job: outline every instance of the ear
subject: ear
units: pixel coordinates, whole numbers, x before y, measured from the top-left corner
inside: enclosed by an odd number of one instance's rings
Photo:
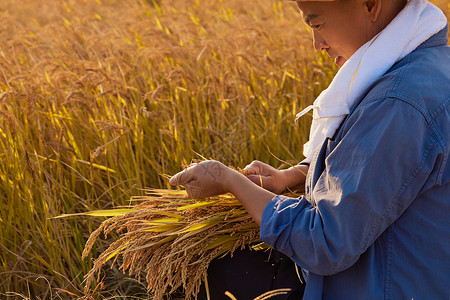
[[[376,22],[378,19],[379,18],[382,5],[382,0],[366,0],[365,3],[366,8],[368,15],[369,13],[370,21],[372,22]]]

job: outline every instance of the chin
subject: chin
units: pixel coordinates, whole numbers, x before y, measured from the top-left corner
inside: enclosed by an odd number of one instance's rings
[[[341,68],[344,64],[347,61],[341,56],[339,56],[335,58],[335,62],[338,67]]]

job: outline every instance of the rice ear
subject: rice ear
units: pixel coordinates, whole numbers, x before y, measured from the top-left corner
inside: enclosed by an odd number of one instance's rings
[[[164,294],[172,292],[182,286],[185,291],[185,298],[190,299],[196,295],[205,276],[209,264],[213,259],[234,251],[252,243],[259,242],[259,227],[252,219],[234,196],[227,194],[207,199],[188,199],[185,191],[176,191],[159,189],[146,191],[148,196],[135,197],[130,200],[143,202],[127,208],[122,208],[115,214],[114,210],[89,212],[84,215],[101,216],[109,213],[112,217],[103,222],[100,227],[91,234],[83,253],[83,258],[88,255],[96,239],[102,231],[106,235],[113,231],[121,233],[119,239],[111,244],[94,262],[93,267],[86,276],[86,291],[93,281],[95,275],[99,273],[104,264],[114,258],[113,265],[121,255],[122,259],[120,267],[123,271],[140,278],[141,272],[145,273],[149,291],[155,300],[161,300]]]

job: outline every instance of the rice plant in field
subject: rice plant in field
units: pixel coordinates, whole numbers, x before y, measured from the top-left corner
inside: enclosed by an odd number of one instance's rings
[[[1,0],[0,5],[0,182],[0,298],[17,297],[34,299],[71,298],[83,295],[83,278],[93,266],[91,257],[97,257],[107,249],[107,242],[99,239],[86,260],[80,258],[89,235],[100,225],[100,220],[84,217],[54,219],[54,216],[123,207],[131,197],[145,196],[145,187],[168,188],[164,174],[173,174],[199,153],[241,168],[255,159],[279,165],[270,152],[289,163],[301,160],[301,145],[306,141],[309,119],[293,124],[295,114],[310,103],[328,84],[337,69],[325,55],[314,53],[308,31],[302,24],[294,3],[269,0],[246,2],[234,0],[225,1],[53,0]],[[103,289],[92,296],[102,298],[138,294],[147,297],[146,286],[125,275],[114,265],[106,276]],[[448,13],[450,9],[446,1],[436,1]]]

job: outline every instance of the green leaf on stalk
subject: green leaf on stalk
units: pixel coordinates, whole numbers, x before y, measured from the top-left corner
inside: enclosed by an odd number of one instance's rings
[[[237,238],[236,236],[224,235],[225,236],[220,236],[212,242],[207,245],[204,249],[206,252],[206,250],[210,250],[218,247],[219,246],[228,242],[237,240]]]
[[[193,209],[208,206],[214,204],[220,201],[218,200],[214,200],[216,201],[208,201],[200,202],[188,205],[182,206],[177,208],[177,211],[181,211],[189,209]]]
[[[127,247],[127,244],[132,240],[130,240],[126,242],[123,246],[118,249],[117,249],[108,256],[105,261],[106,262],[117,255],[118,253]]]
[[[155,232],[164,232],[176,229],[180,227],[180,225],[176,224],[164,224],[162,225],[157,226],[150,228],[145,229],[142,231]]]
[[[125,215],[127,213],[136,211],[136,209],[132,208],[124,208],[120,209],[102,210],[97,210],[83,213],[65,214],[58,216],[54,217],[53,219],[63,218],[67,217],[76,216],[80,216],[85,215],[99,217],[112,217]]]

